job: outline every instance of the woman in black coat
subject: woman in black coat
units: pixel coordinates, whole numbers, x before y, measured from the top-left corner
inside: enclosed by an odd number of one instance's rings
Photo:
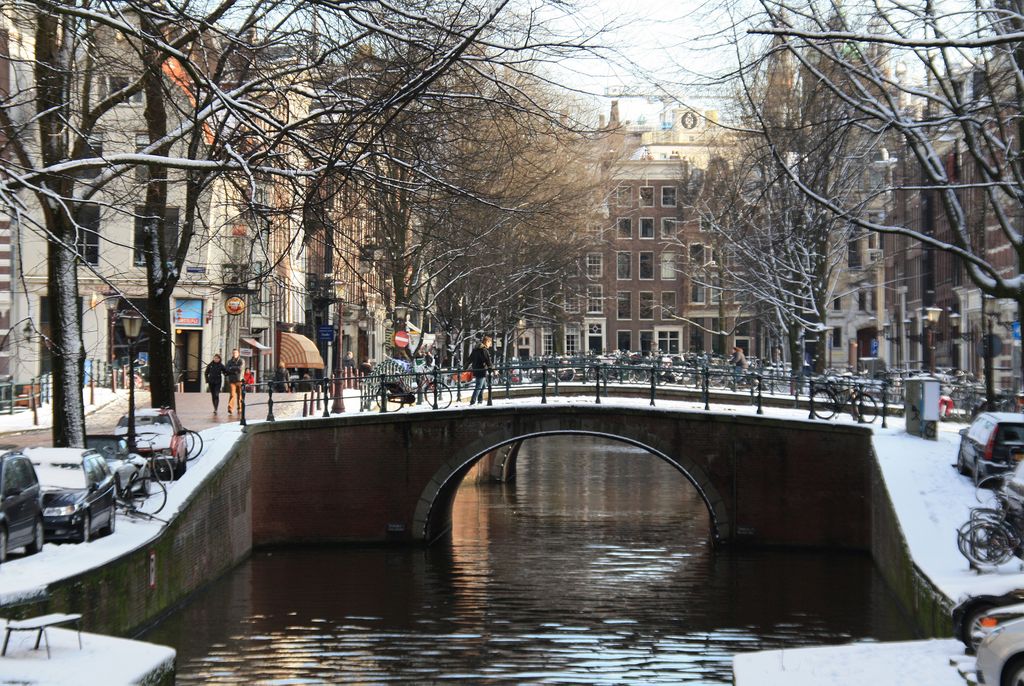
[[[212,400],[214,414],[218,413],[219,397],[222,388],[223,379],[226,374],[226,366],[222,363],[220,354],[215,354],[212,361],[207,365],[204,374]]]

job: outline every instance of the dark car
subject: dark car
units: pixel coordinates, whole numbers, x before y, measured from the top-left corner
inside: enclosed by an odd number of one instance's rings
[[[961,439],[957,460],[957,469],[962,474],[971,475],[976,485],[989,476],[1004,473],[1013,470],[1024,457],[1024,415],[1017,413],[982,413],[976,418],[969,427],[960,431]]]
[[[43,491],[43,521],[46,540],[61,541],[69,540],[87,542],[96,534],[113,534],[116,522],[114,477],[105,459],[96,450],[73,448],[36,448],[24,451],[36,468]]]
[[[27,554],[33,554],[41,550],[44,542],[44,530],[42,513],[41,490],[37,476],[32,464],[26,456],[17,452],[8,452],[0,456],[0,562],[5,561],[9,550],[24,546]]]

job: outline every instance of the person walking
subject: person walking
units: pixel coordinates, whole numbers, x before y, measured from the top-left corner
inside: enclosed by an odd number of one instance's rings
[[[225,365],[229,394],[228,406],[227,411],[230,416],[236,407],[240,410],[240,402],[243,381],[244,361],[241,357],[238,349],[232,350],[232,356]]]
[[[475,383],[474,389],[471,396],[470,405],[483,402],[485,381],[492,368],[492,359],[490,350],[492,343],[492,338],[485,335],[481,343],[471,354],[469,358],[469,364],[471,368]]]
[[[208,385],[208,390],[211,395],[214,416],[218,413],[219,401],[219,396],[222,390],[223,378],[226,373],[226,368],[219,353],[214,355],[212,360],[205,369],[204,374],[205,379]]]
[[[284,362],[281,362],[275,374],[274,381],[274,391],[280,393],[289,392],[289,373]]]
[[[356,374],[356,363],[353,351],[347,351],[342,361],[342,374],[344,386],[346,388],[354,386]]]
[[[747,361],[742,349],[738,346],[734,346],[732,354],[728,362],[733,366],[732,381],[732,390],[736,390],[736,387],[743,373],[747,368]]]

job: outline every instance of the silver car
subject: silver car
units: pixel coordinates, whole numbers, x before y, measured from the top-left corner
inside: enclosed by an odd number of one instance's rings
[[[1000,624],[991,630],[978,647],[976,663],[978,682],[987,686],[1024,686],[1024,618]]]

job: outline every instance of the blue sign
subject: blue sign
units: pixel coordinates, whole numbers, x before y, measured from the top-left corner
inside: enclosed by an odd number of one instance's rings
[[[1017,341],[1021,341],[1021,327],[1019,321],[1014,321],[1012,325],[1012,331],[1013,339]]]
[[[334,342],[335,332],[333,325],[319,325],[317,332],[317,337],[318,341]]]
[[[870,353],[871,357],[877,357],[879,349],[879,343],[877,339],[871,339],[870,344]]]
[[[138,366],[143,366],[148,365],[149,361],[149,353],[145,351],[138,351],[136,354],[136,361]]]
[[[176,328],[202,328],[203,324],[203,299],[191,299],[175,298],[175,308],[172,312],[172,325]]]

